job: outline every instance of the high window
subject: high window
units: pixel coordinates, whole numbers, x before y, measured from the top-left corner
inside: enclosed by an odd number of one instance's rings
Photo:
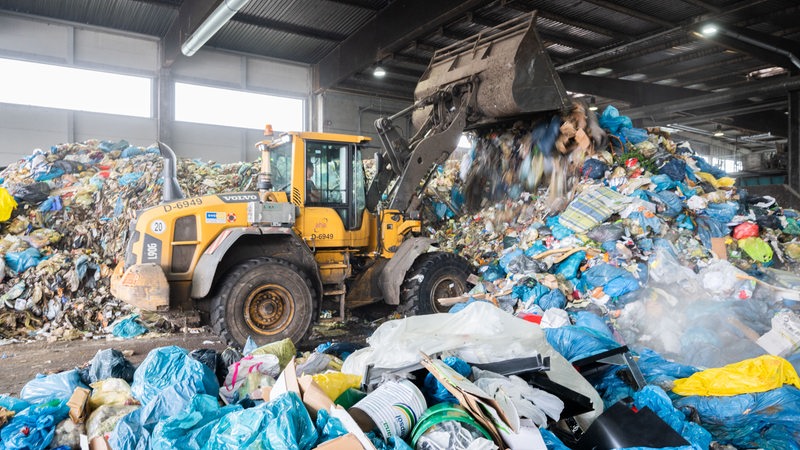
[[[302,99],[269,95],[243,91],[176,82],[175,87],[175,120],[180,121],[263,130],[266,124],[271,124],[275,131],[303,131],[303,117],[304,103]]]

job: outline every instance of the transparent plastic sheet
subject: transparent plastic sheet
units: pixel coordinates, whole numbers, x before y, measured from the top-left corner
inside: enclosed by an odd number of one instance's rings
[[[86,424],[86,433],[90,440],[95,437],[110,433],[114,430],[117,424],[122,418],[130,413],[139,409],[139,405],[100,405],[97,409],[93,410],[87,419]]]
[[[131,394],[131,389],[129,385],[125,380],[117,378],[107,378],[91,384],[92,391],[89,399],[88,404],[91,409],[95,409],[103,405],[123,405],[136,403]]]
[[[626,297],[627,304],[619,311],[616,325],[625,342],[637,349],[651,348],[666,358],[680,363],[702,368],[717,367],[762,355],[765,351],[753,341],[771,328],[771,319],[780,307],[769,290],[757,288],[750,299],[742,301],[736,295],[729,297],[716,295],[704,287],[702,277],[683,265],[666,249],[659,247],[650,262],[650,280],[648,287]],[[722,284],[714,289],[719,292],[726,292],[728,288]]]
[[[54,437],[57,425],[67,417],[69,409],[64,401],[55,399],[30,407],[15,415],[7,425],[0,429],[0,448],[7,450],[41,450],[47,448]]]
[[[80,435],[85,433],[85,428],[84,424],[77,424],[68,418],[63,420],[57,425],[55,433],[51,442],[48,448],[56,449],[62,446],[66,446],[66,450],[80,448]]]
[[[134,397],[146,406],[161,390],[173,385],[180,384],[192,388],[198,393],[205,393],[216,396],[220,391],[214,373],[202,363],[190,357],[184,349],[174,346],[168,346],[154,349],[150,351],[145,359],[136,370],[133,383],[131,387]]]
[[[486,363],[539,355],[551,357],[551,377],[566,387],[581,393],[591,399],[596,409],[577,418],[580,424],[588,426],[602,411],[602,400],[591,386],[558,351],[549,345],[543,331],[539,326],[515,317],[487,303],[475,302],[456,314],[434,314],[389,321],[381,325],[367,341],[370,346],[355,352],[345,360],[342,371],[348,373],[363,374],[368,364],[374,364],[374,368],[396,369],[414,365],[420,362],[420,351],[430,355],[444,352],[462,359],[469,363]]]
[[[493,450],[498,448],[492,441],[485,438],[480,431],[464,423],[456,421],[446,421],[437,424],[428,429],[419,439],[415,446],[415,450]]]
[[[53,399],[68,400],[71,396],[76,387],[87,387],[81,383],[78,371],[75,369],[50,375],[37,374],[35,378],[24,385],[20,393],[20,398],[25,401],[34,404],[45,402]]]
[[[236,402],[250,393],[246,388],[249,376],[265,376],[273,378],[277,378],[280,373],[280,365],[278,357],[272,354],[264,354],[260,355],[248,355],[242,358],[229,367],[227,375],[224,382],[219,390],[220,396],[228,403]]]
[[[700,425],[707,429],[719,443],[732,445],[738,448],[793,449],[800,449],[800,389],[788,386],[761,393],[721,397],[692,396],[677,399],[672,403],[685,414],[696,414],[700,421]]]
[[[297,353],[294,343],[288,338],[279,341],[270,343],[257,348],[249,353],[251,355],[265,355],[270,354],[275,355],[278,359],[282,370]]]
[[[318,433],[297,393],[289,392],[272,401],[263,403],[251,408],[239,411],[232,412],[222,417],[215,425],[211,431],[207,442],[204,448],[208,450],[219,450],[226,449],[234,450],[242,448],[276,448],[308,450],[314,446],[318,438]]]
[[[178,414],[161,421],[155,426],[150,442],[150,450],[201,450],[208,439],[213,428],[219,419],[229,413],[242,410],[242,406],[234,405],[220,407],[216,398],[205,394],[199,394],[194,396],[188,406]]]

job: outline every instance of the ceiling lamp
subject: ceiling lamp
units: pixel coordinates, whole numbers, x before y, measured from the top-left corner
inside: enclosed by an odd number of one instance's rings
[[[378,65],[373,70],[373,76],[376,78],[380,78],[378,79],[385,77],[387,72],[386,71],[382,66]]]
[[[702,27],[701,32],[704,36],[712,36],[716,34],[719,30],[719,28],[714,24],[707,24]]]
[[[595,97],[593,95],[590,99],[589,110],[592,111],[596,111],[598,110],[598,106],[597,106]]]
[[[181,46],[181,52],[186,56],[192,56],[232,18],[249,0],[224,0],[203,22]]]
[[[724,136],[724,133],[720,124],[717,124],[715,131],[713,134],[714,137],[720,137]]]

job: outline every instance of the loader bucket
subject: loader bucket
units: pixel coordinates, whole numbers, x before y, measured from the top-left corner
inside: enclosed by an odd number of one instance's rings
[[[442,89],[467,80],[475,75],[478,79],[475,107],[478,119],[467,125],[473,126],[489,124],[513,117],[531,113],[557,110],[568,107],[568,96],[546,52],[542,46],[535,28],[536,16],[535,11],[502,24],[462,41],[437,51],[415,89],[415,99],[419,101]],[[416,128],[420,129],[428,115],[428,107],[414,112],[413,121]]]

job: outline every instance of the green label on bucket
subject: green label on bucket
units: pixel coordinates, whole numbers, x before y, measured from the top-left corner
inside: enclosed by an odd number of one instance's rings
[[[376,425],[385,439],[394,436],[403,438],[408,435],[419,417],[427,408],[424,396],[414,384],[407,380],[389,381],[383,384],[356,404],[354,408],[360,409],[370,417]]]

